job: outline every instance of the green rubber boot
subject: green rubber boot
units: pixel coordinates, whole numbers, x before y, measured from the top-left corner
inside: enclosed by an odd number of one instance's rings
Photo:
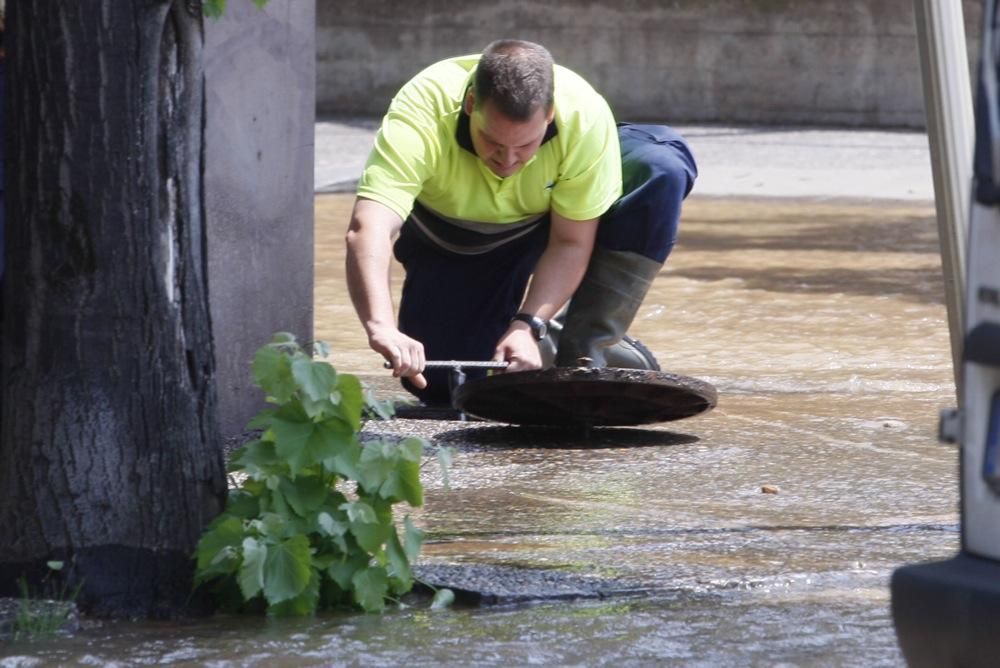
[[[636,253],[621,251],[613,251],[597,247],[594,251],[584,278],[575,293],[563,317],[557,317],[542,345],[543,361],[554,358],[555,366],[578,366],[580,358],[589,358],[593,367],[635,368],[659,371],[660,367],[652,353],[642,343],[625,335],[662,264]]]

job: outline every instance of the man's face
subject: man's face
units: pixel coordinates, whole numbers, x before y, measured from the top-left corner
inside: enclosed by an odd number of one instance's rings
[[[514,174],[530,160],[538,150],[544,138],[547,127],[554,115],[554,111],[537,110],[531,118],[525,121],[513,121],[495,109],[493,103],[488,101],[480,109],[475,109],[474,98],[471,91],[465,101],[465,111],[470,117],[470,127],[473,144],[477,154],[486,164],[493,173],[500,177],[508,177]]]

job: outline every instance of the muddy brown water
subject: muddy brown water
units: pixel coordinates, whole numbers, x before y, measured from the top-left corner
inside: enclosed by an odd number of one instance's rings
[[[889,614],[888,577],[901,564],[949,557],[959,548],[956,451],[935,441],[937,412],[955,402],[933,208],[930,204],[691,199],[686,207],[679,245],[648,296],[631,331],[657,354],[665,371],[707,380],[718,389],[719,407],[703,416],[643,428],[598,430],[589,443],[557,430],[528,430],[488,423],[401,420],[368,426],[369,434],[418,435],[456,448],[447,491],[433,462],[425,466],[426,505],[412,514],[429,535],[422,563],[540,568],[635,583],[643,595],[432,612],[417,605],[380,616],[346,615],[282,621],[233,617],[181,624],[105,624],[41,646],[0,647],[0,666],[189,664],[194,665],[640,665],[902,665]],[[316,337],[332,345],[331,362],[341,371],[357,373],[387,396],[401,393],[366,344],[343,285],[343,239],[352,198],[333,194],[316,201]]]

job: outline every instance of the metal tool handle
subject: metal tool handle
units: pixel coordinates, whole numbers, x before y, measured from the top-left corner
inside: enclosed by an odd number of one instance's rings
[[[509,362],[505,361],[472,361],[450,360],[440,360],[436,361],[425,361],[425,368],[452,368],[456,369],[469,368],[504,369],[509,366]],[[388,362],[384,362],[384,368],[392,368],[392,364]]]
[[[455,395],[457,390],[467,380],[463,368],[506,369],[510,363],[506,361],[471,361],[451,360],[425,361],[425,368],[445,368],[450,369],[449,380],[449,393],[452,398],[452,405],[458,412],[460,421],[466,421],[466,414],[455,403]],[[393,367],[387,360],[383,366],[388,369]]]

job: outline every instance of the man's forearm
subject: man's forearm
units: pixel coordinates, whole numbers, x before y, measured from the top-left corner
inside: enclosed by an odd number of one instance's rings
[[[524,301],[521,310],[538,316],[547,320],[554,316],[558,311],[570,298],[582,280],[591,254],[591,249],[577,246],[560,246],[549,246],[540,258]]]
[[[366,330],[370,335],[372,326],[387,325],[394,325],[395,320],[389,285],[389,274],[391,245],[382,239],[368,239],[361,233],[353,236],[350,232],[348,236],[346,268],[347,282],[350,296],[356,312]]]
[[[360,199],[355,207],[350,227],[347,234],[346,272],[349,294],[358,316],[370,336],[373,327],[396,325],[389,280],[392,252],[394,219],[379,220],[388,215],[379,204]]]
[[[554,218],[549,243],[535,268],[527,294],[521,306],[522,311],[548,320],[552,318],[566,301],[571,297],[583,278],[591,255],[597,221],[575,221],[558,220]],[[542,362],[538,345],[529,332],[529,325],[522,321],[514,320],[496,346],[493,359],[509,361],[508,371],[521,371],[540,368]]]
[[[540,259],[533,274],[530,286],[522,306],[521,310],[538,316],[544,319],[551,319],[569,299],[579,285],[586,271],[593,248],[593,235],[584,233],[567,238],[553,237]],[[591,225],[596,227],[596,223],[574,223],[582,226]]]

